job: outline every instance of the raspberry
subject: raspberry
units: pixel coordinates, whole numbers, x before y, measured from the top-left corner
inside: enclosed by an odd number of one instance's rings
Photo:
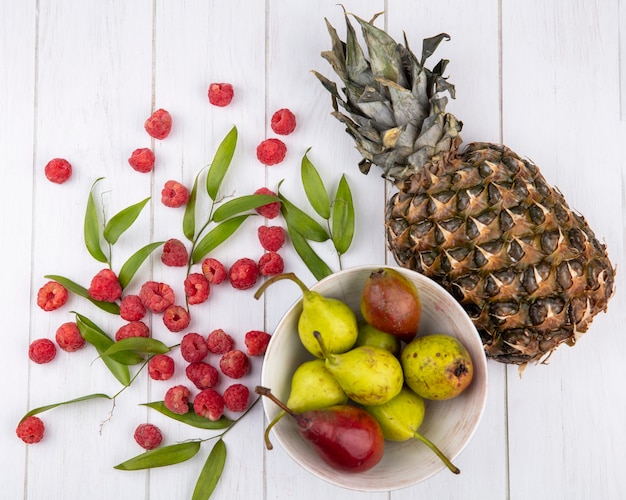
[[[257,264],[252,259],[246,258],[240,258],[231,267],[229,271],[229,279],[232,286],[237,289],[242,290],[252,288],[256,283],[259,276],[259,270]]]
[[[190,193],[186,186],[174,180],[168,180],[165,184],[161,192],[161,201],[166,207],[177,208],[187,204],[190,197]]]
[[[53,281],[49,281],[39,289],[37,297],[37,304],[45,311],[53,311],[63,306],[68,301],[69,294],[66,288],[58,282]]]
[[[145,121],[144,126],[147,133],[153,138],[161,140],[166,138],[170,133],[172,126],[172,119],[170,113],[163,109],[158,109]]]
[[[141,447],[147,450],[151,450],[159,446],[162,441],[162,434],[159,428],[152,424],[146,423],[144,424],[140,424],[136,429],[134,433],[134,439]]]
[[[280,140],[275,138],[271,138],[263,141],[258,145],[256,151],[257,159],[263,164],[267,166],[271,166],[279,163],[283,161],[286,155],[287,149],[285,144]]]
[[[153,281],[148,281],[142,285],[139,294],[142,303],[146,308],[155,313],[161,313],[175,302],[175,294],[169,285]]]
[[[225,332],[224,330],[220,329],[216,329],[209,334],[207,338],[207,342],[208,348],[211,353],[218,354],[223,354],[233,349],[234,345],[234,341],[232,337]]]
[[[284,270],[284,262],[282,258],[278,253],[274,252],[266,252],[259,260],[258,265],[260,273],[265,276],[271,276],[282,273]]]
[[[239,350],[230,350],[221,357],[219,364],[221,370],[223,374],[231,378],[236,379],[243,377],[250,371],[250,362],[248,356],[243,352]]]
[[[262,225],[258,227],[258,237],[262,247],[266,250],[271,251],[278,251],[283,245],[286,239],[285,230],[280,226],[266,226]]]
[[[186,414],[189,410],[188,400],[190,395],[190,391],[186,386],[180,385],[169,388],[165,395],[164,402],[165,407],[172,412],[178,414]]]
[[[124,325],[118,329],[115,335],[116,341],[122,340],[127,338],[138,337],[143,337],[147,338],[150,337],[150,332],[149,328],[146,324],[141,321],[133,321]]]
[[[117,276],[112,270],[105,268],[100,271],[92,278],[90,286],[88,290],[90,296],[96,301],[114,302],[122,296],[122,289]]]
[[[217,421],[222,417],[224,410],[224,401],[222,396],[216,391],[214,389],[208,388],[197,394],[193,403],[195,413],[212,421]]]
[[[75,322],[65,322],[56,330],[55,339],[61,349],[67,352],[74,352],[85,346],[85,340],[82,336]]]
[[[203,273],[190,273],[184,281],[184,290],[187,297],[188,304],[195,305],[203,302],[207,300],[210,294],[210,283]]]
[[[186,333],[182,339],[180,345],[181,354],[184,360],[190,363],[202,361],[208,354],[208,347],[207,342],[203,336],[197,333]]]
[[[212,258],[205,258],[201,265],[202,272],[207,279],[211,284],[219,284],[225,280],[227,276],[226,269],[222,263],[216,259]]]
[[[174,361],[170,356],[163,354],[158,354],[153,356],[148,363],[148,372],[151,379],[156,380],[169,380],[174,375],[175,369],[175,365]]]
[[[210,103],[216,106],[220,107],[224,107],[228,105],[232,101],[234,94],[233,86],[229,83],[210,83],[208,90],[208,98]]]
[[[274,113],[271,119],[271,127],[273,131],[277,134],[282,135],[287,135],[293,132],[296,126],[296,120],[295,115],[288,109],[284,108],[280,109]]]
[[[184,244],[180,240],[173,238],[166,241],[162,251],[161,260],[166,266],[175,267],[184,267],[187,263],[189,257],[188,252]]]
[[[254,330],[246,332],[245,336],[244,341],[248,351],[248,354],[252,356],[261,356],[265,354],[267,347],[271,337],[269,333],[262,331]]]
[[[260,215],[269,219],[273,219],[279,215],[280,211],[280,202],[276,201],[256,208],[256,212],[260,214]],[[267,195],[276,196],[274,192],[265,187],[261,187],[254,192],[254,194],[263,194]]]
[[[39,418],[35,416],[28,416],[19,423],[16,429],[17,436],[24,442],[28,444],[34,444],[39,442],[43,439],[45,428],[43,421]]]
[[[61,184],[67,181],[71,177],[72,173],[72,166],[67,160],[59,158],[54,158],[47,163],[44,169],[45,177],[50,181],[54,183]]]
[[[218,383],[219,379],[219,372],[215,367],[205,362],[200,361],[191,363],[186,367],[186,376],[194,385],[198,389],[202,390],[215,387]]]
[[[33,341],[30,345],[28,353],[31,360],[38,364],[44,364],[53,360],[56,355],[56,346],[50,339],[42,338]]]
[[[167,329],[172,332],[180,332],[189,326],[191,318],[188,311],[184,307],[176,305],[170,305],[164,312],[163,317],[163,321]]]
[[[241,412],[245,411],[248,405],[249,393],[249,389],[245,385],[239,384],[233,384],[226,388],[223,394],[223,398],[225,406],[228,410],[235,412]]]
[[[133,169],[138,172],[145,173],[150,172],[153,168],[155,161],[155,156],[152,150],[148,148],[139,148],[134,150],[128,160],[128,162]]]
[[[127,321],[139,321],[144,317],[146,313],[146,309],[138,295],[127,295],[122,298],[120,305],[120,314],[121,318]]]

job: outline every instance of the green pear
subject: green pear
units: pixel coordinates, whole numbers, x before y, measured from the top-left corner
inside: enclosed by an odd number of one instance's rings
[[[356,347],[366,345],[380,347],[388,351],[397,356],[401,353],[401,341],[397,336],[382,331],[367,322],[361,322],[359,326],[357,339],[354,346]]]

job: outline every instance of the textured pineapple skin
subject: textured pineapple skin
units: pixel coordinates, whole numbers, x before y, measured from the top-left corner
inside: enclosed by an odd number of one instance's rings
[[[615,271],[610,262],[604,245],[599,242],[583,217],[571,210],[560,192],[548,184],[536,166],[504,146],[486,143],[471,143],[459,154],[453,151],[433,158],[425,167],[398,184],[399,191],[390,199],[386,209],[387,244],[399,265],[415,270],[433,279],[453,294],[469,313],[481,335],[487,356],[503,363],[522,364],[544,360],[562,343],[573,345],[579,336],[587,330],[594,316],[605,309],[614,289]]]

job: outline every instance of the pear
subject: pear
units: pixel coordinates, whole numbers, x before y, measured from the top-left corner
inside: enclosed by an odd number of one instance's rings
[[[356,347],[345,353],[334,354],[327,351],[324,341],[319,332],[313,332],[319,342],[321,350],[325,358],[325,365],[351,400],[362,405],[375,405],[384,403],[398,394],[403,386],[403,376],[402,367],[398,359],[390,352],[379,347],[371,346],[362,346]]]
[[[366,345],[379,347],[387,350],[396,356],[400,355],[401,349],[401,341],[397,336],[384,332],[365,322],[361,322],[359,325],[357,339],[354,346],[356,347]]]
[[[460,470],[428,439],[417,431],[423,422],[425,410],[424,400],[408,388],[404,386],[399,394],[384,404],[373,406],[365,406],[365,408],[378,422],[386,439],[392,441],[406,441],[410,439],[416,439],[427,445],[444,463],[452,473],[459,474]]]
[[[309,290],[303,282],[293,273],[282,273],[269,279],[255,292],[255,298],[259,298],[267,287],[279,280],[286,279],[293,280],[303,292],[302,309],[298,322],[298,333],[304,348],[317,358],[323,358],[321,349],[313,334],[314,330],[320,332],[329,353],[342,353],[351,349],[356,341],[358,333],[358,327],[356,315],[348,305],[338,299],[326,297],[318,292]]]

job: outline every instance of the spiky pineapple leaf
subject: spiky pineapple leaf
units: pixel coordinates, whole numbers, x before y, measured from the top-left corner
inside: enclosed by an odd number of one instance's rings
[[[192,260],[194,264],[196,264],[201,261],[204,257],[231,236],[243,223],[250,215],[248,214],[244,214],[227,219],[216,226],[202,238],[192,253]]]
[[[345,176],[342,174],[333,204],[332,227],[332,237],[335,248],[340,255],[346,253],[352,242],[355,224],[355,215],[352,194]]]
[[[170,411],[165,405],[163,401],[157,401],[155,402],[146,403],[142,405],[153,409],[168,417],[196,428],[211,430],[223,429],[228,427],[234,422],[224,416],[216,421],[212,421],[195,413],[192,403],[188,403],[189,411],[184,414],[178,414]]]
[[[218,207],[215,211],[212,218],[214,222],[221,222],[231,217],[267,204],[279,201],[281,201],[275,196],[260,194],[254,194],[250,195],[246,195],[232,199]]]
[[[441,33],[434,36],[423,40],[422,53],[421,58],[420,65],[423,66],[428,58],[434,53],[443,40],[450,40],[451,37],[445,33]]]
[[[122,266],[117,279],[124,290],[128,285],[140,267],[153,251],[165,243],[162,241],[154,242],[144,246],[134,253]]]
[[[118,470],[134,471],[172,465],[183,462],[190,459],[198,453],[202,441],[194,440],[158,448],[150,450],[117,465],[113,467]]]
[[[102,250],[101,245],[101,225],[93,195],[93,190],[96,185],[104,177],[100,177],[94,181],[91,187],[88,198],[84,220],[84,242],[87,249],[91,256],[98,261],[104,263],[108,263],[108,259]]]
[[[301,177],[302,183],[307,199],[313,208],[323,219],[328,220],[330,217],[331,210],[329,197],[325,186],[318,171],[308,157],[309,148],[305,153],[301,161]]]
[[[150,197],[145,198],[145,199],[122,210],[113,216],[107,223],[104,228],[103,235],[106,241],[111,244],[115,244],[119,238],[135,221],[143,209],[150,199]]]
[[[183,233],[189,241],[193,241],[195,234],[195,213],[197,194],[198,181],[201,171],[199,171],[195,178],[188,202],[185,208],[183,219]]]
[[[238,132],[235,125],[232,128],[219,145],[207,175],[206,182],[206,188],[210,198],[214,201],[216,201],[220,186],[233,158],[237,142]]]
[[[46,279],[50,279],[56,281],[72,292],[88,300],[101,309],[112,314],[119,314],[119,306],[117,303],[94,300],[90,295],[86,288],[63,276],[49,274],[44,276]]]
[[[226,446],[223,440],[219,438],[213,447],[207,459],[197,480],[191,500],[208,500],[212,494],[222,474],[227,456]]]

